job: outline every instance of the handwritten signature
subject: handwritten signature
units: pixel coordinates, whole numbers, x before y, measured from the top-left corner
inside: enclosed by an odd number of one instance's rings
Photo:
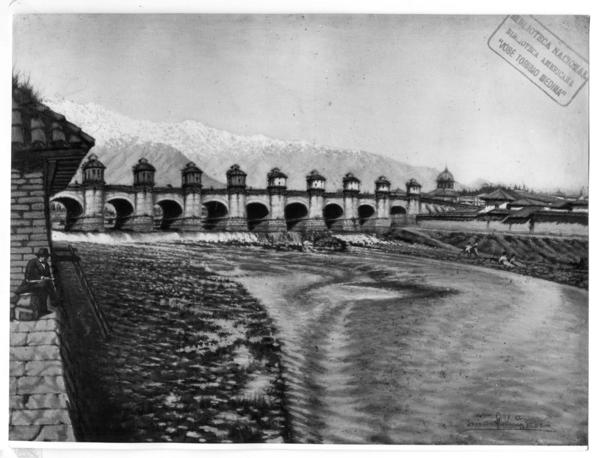
[[[549,422],[545,419],[517,414],[518,415],[497,413],[493,414],[478,414],[473,418],[466,421],[466,430],[511,430],[534,431],[553,431]]]

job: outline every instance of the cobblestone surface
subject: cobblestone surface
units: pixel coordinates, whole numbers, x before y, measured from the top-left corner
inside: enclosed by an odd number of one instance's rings
[[[36,321],[11,321],[10,370],[10,410],[9,439],[23,441],[37,440],[42,441],[70,441],[75,440],[68,409],[68,401],[63,373],[63,363],[60,355],[58,321],[55,313],[51,313]]]

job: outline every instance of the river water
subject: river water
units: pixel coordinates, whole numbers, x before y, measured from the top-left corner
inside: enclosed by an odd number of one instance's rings
[[[282,343],[284,378],[292,441],[306,443],[483,444],[587,444],[587,383],[588,291],[507,272],[369,250],[330,254],[273,251],[259,248],[211,246],[180,242],[145,245],[149,249],[158,249],[166,255],[177,252],[244,286],[268,311]]]

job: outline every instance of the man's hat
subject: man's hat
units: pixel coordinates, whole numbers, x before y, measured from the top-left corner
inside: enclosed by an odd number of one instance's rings
[[[50,254],[47,248],[41,248],[37,251],[36,256],[39,257],[49,257],[50,255]]]

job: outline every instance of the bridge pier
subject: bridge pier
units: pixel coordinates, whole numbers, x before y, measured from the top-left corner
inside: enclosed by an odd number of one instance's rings
[[[377,218],[375,222],[375,228],[374,226],[375,233],[379,235],[384,234],[389,232],[391,228],[391,222],[392,224],[391,218],[387,217],[383,217],[381,218]]]
[[[248,230],[247,211],[247,198],[245,180],[247,175],[237,166],[232,166],[227,173],[228,183],[228,217],[225,223],[225,230],[236,232]]]
[[[282,218],[275,218],[267,220],[266,229],[266,231],[271,232],[283,232],[287,231],[287,227],[286,220]]]
[[[312,217],[307,219],[304,226],[304,232],[316,232],[328,230],[325,221],[322,217]]]
[[[89,216],[85,215],[81,217],[72,225],[70,230],[74,232],[105,232],[104,221],[104,215],[91,215]]]
[[[247,219],[244,215],[243,217],[237,216],[228,217],[225,224],[225,230],[232,232],[243,232],[248,231],[248,224]]]
[[[153,216],[145,215],[133,215],[123,222],[121,226],[122,230],[137,232],[154,232],[154,220]]]
[[[184,217],[180,227],[181,231],[186,232],[199,232],[204,230],[204,222],[202,218],[192,217]]]
[[[182,186],[184,203],[183,208],[182,222],[179,225],[182,231],[198,232],[203,230],[202,209],[202,170],[197,167],[193,162],[189,162],[182,170]]]

